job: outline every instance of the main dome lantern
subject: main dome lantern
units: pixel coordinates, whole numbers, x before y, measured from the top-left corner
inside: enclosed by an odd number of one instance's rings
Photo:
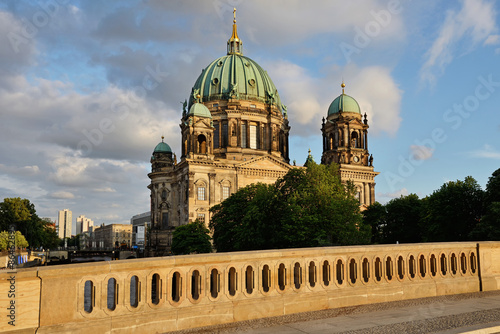
[[[280,97],[276,87],[266,71],[258,64],[250,58],[243,56],[242,51],[242,42],[237,33],[236,19],[234,19],[232,34],[227,43],[227,55],[214,60],[204,69],[194,84],[188,108],[195,102],[207,102],[215,100],[225,100],[234,99],[255,101],[274,105],[281,111],[283,110]]]

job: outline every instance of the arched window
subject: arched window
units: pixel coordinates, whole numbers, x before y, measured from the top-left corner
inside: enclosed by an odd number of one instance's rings
[[[207,146],[206,139],[205,135],[201,134],[198,137],[198,153],[201,154],[206,154],[207,152]]]
[[[359,140],[358,135],[356,131],[353,131],[351,134],[351,147],[357,148],[359,144]]]
[[[206,189],[204,184],[200,184],[197,188],[197,199],[203,201],[207,200],[206,199]]]

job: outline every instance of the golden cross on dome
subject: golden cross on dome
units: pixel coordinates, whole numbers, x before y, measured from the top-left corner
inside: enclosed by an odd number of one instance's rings
[[[236,8],[233,8],[233,23],[236,23]]]

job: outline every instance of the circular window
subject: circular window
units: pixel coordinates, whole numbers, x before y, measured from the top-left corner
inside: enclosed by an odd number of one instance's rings
[[[251,65],[247,62],[245,62],[245,66],[249,67]]]
[[[213,86],[214,85],[218,85],[219,81],[218,78],[214,78],[212,81]]]
[[[248,81],[251,86],[254,86],[255,84],[255,80],[253,79],[251,79]]]
[[[217,65],[220,66],[224,65],[223,64],[222,60],[221,62],[220,60]]]

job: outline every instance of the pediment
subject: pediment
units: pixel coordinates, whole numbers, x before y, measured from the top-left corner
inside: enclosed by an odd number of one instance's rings
[[[267,170],[284,171],[286,172],[292,168],[293,166],[290,165],[271,156],[263,156],[265,157],[260,157],[249,160],[236,165],[237,168],[246,168],[262,170]]]
[[[199,119],[195,122],[194,126],[200,128],[198,127],[207,128],[211,128],[211,126],[210,119],[202,118],[204,119]]]

